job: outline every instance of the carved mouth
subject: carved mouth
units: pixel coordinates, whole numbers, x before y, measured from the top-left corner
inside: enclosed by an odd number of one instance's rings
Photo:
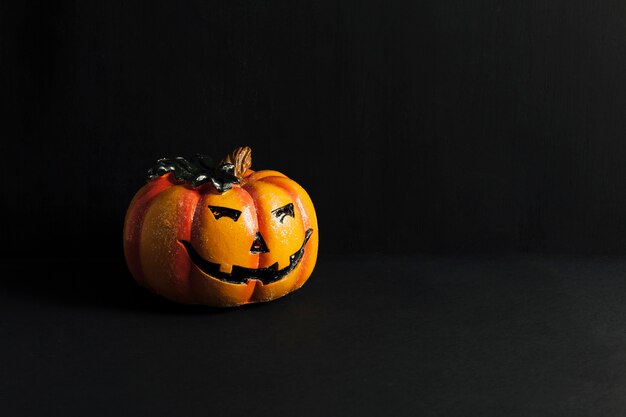
[[[261,268],[248,268],[234,265],[230,274],[220,271],[220,264],[215,263],[208,261],[198,254],[189,241],[180,241],[185,247],[193,263],[204,273],[224,282],[236,284],[243,284],[250,280],[256,280],[261,281],[264,285],[278,281],[286,276],[293,271],[303,257],[305,246],[313,233],[313,229],[308,229],[305,234],[304,241],[300,249],[290,256],[290,264],[282,269],[278,269],[278,261],[269,267]]]

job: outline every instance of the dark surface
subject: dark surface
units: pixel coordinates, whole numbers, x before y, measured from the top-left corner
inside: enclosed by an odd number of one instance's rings
[[[584,259],[529,256],[475,257],[440,257],[321,260],[310,281],[298,292],[269,304],[226,310],[179,306],[162,300],[133,285],[122,261],[95,259],[90,261],[34,260],[4,260],[0,294],[0,370],[0,407],[4,416],[63,415],[100,416],[123,415],[257,415],[280,416],[366,415],[413,416],[626,416],[626,259]]]
[[[4,0],[0,5],[0,153],[6,177],[0,197],[0,216],[1,254],[21,256],[118,256],[123,214],[145,175],[158,158],[207,153],[218,160],[239,144],[253,147],[253,167],[280,170],[305,186],[315,202],[324,236],[320,249],[325,253],[399,253],[503,250],[626,254],[626,1],[552,0],[506,1],[476,0],[220,1],[168,1],[42,2]]]

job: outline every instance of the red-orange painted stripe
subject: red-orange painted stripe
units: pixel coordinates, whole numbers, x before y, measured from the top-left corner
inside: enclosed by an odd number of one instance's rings
[[[191,261],[186,251],[178,242],[182,240],[190,241],[191,238],[192,226],[196,209],[201,198],[199,192],[189,189],[185,193],[180,202],[177,213],[176,222],[177,237],[178,241],[172,243],[175,247],[172,249],[176,251],[175,258],[174,273],[177,283],[176,287],[184,298],[192,301],[195,295],[190,292],[190,275]]]
[[[144,216],[152,200],[160,193],[173,185],[166,177],[162,177],[148,183],[137,192],[130,204],[126,214],[124,229],[124,251],[126,260],[128,267],[136,281],[141,285],[146,286],[146,282],[145,277],[142,271],[139,253],[139,247],[140,237]]]

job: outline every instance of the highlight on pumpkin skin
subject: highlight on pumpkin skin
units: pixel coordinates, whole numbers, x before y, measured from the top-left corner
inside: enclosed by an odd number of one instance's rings
[[[149,172],[149,181],[134,197],[127,212],[124,229],[124,250],[129,270],[138,283],[159,294],[176,302],[224,307],[274,300],[300,288],[311,275],[316,261],[318,246],[318,227],[313,203],[303,188],[280,172],[271,170],[253,171],[250,147],[240,147],[232,151],[215,168],[208,157],[199,155],[189,160],[184,158],[162,159]]]

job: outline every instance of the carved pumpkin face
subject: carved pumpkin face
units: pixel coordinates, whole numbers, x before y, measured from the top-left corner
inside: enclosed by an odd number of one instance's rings
[[[317,222],[313,205],[307,193],[298,184],[276,171],[253,171],[249,169],[250,161],[250,148],[238,148],[226,160],[226,166],[235,172],[226,180],[201,169],[194,171],[190,165],[175,166],[192,163],[182,159],[161,161],[167,168],[155,176],[136,194],[127,212],[124,233],[124,247],[128,266],[136,280],[153,291],[177,302],[218,306],[232,306],[276,299],[301,287],[310,276],[316,261],[318,243]],[[196,186],[188,181],[181,182],[181,169],[195,180],[204,179],[204,183]]]

